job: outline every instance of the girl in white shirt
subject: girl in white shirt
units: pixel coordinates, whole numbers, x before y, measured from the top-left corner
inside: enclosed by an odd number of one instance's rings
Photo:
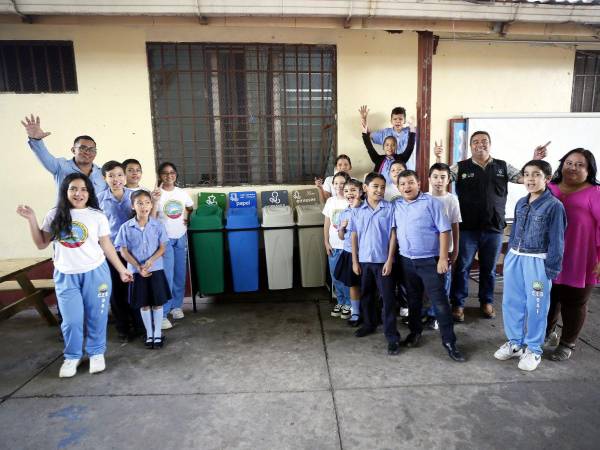
[[[117,270],[123,282],[132,281],[132,274],[122,264],[111,241],[108,220],[99,208],[93,185],[87,176],[77,172],[66,176],[60,186],[57,206],[48,212],[40,229],[35,213],[29,206],[19,205],[17,213],[27,219],[33,241],[39,250],[54,242],[54,274],[55,290],[62,319],[61,329],[64,337],[64,361],[59,372],[59,377],[73,377],[83,355],[85,322],[85,350],[90,358],[89,373],[98,373],[105,369],[106,332],[109,302],[111,290],[111,279],[106,257]]]
[[[170,329],[172,325],[167,316],[170,312],[173,319],[182,319],[184,315],[182,308],[186,282],[187,268],[187,254],[188,250],[187,235],[188,216],[193,210],[193,201],[187,192],[176,186],[177,178],[177,170],[175,164],[168,162],[164,162],[158,168],[158,186],[153,192],[153,200],[155,204],[154,212],[165,227],[169,238],[163,258],[164,264],[164,270],[173,298],[163,305],[163,316],[162,329]]]

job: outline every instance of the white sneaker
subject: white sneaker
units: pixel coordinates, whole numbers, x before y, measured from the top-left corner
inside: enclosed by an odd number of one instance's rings
[[[100,355],[94,355],[90,356],[89,363],[89,373],[91,374],[98,373],[104,371],[106,367],[105,362],[104,355],[102,354],[98,354]]]
[[[167,317],[163,318],[161,325],[161,330],[171,329],[173,326]]]
[[[59,378],[68,378],[72,377],[76,374],[77,368],[81,361],[80,359],[65,359],[60,369],[59,374]]]
[[[532,352],[528,349],[526,349],[525,353],[521,356],[518,364],[518,368],[525,371],[532,371],[537,368],[541,361],[541,355],[536,354]]]
[[[341,310],[340,316],[339,317],[346,320],[350,318],[352,314],[351,311],[351,307],[346,305],[344,305]]]
[[[408,317],[409,313],[409,309],[407,308],[401,307],[399,313],[400,317]]]
[[[494,354],[495,358],[502,361],[517,357],[522,357],[523,353],[523,349],[512,343],[508,341],[499,348]]]
[[[176,320],[182,319],[184,318],[184,314],[181,308],[175,308],[171,310],[172,318]]]

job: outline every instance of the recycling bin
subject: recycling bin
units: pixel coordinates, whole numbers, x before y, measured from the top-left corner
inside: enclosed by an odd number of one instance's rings
[[[189,227],[193,249],[196,277],[200,294],[217,294],[224,292],[224,262],[223,239],[223,210],[217,205],[211,205],[201,204],[191,216]]]
[[[226,228],[228,232],[229,255],[231,266],[234,292],[247,292],[259,290],[259,265],[258,252],[259,234],[258,229],[260,226],[256,208],[232,208],[227,211],[227,223]]]
[[[324,216],[320,205],[314,204],[312,205],[300,205],[296,207],[296,213],[298,229],[298,239],[300,256],[301,276],[301,281],[302,287],[317,287],[325,285],[326,280],[327,262],[325,248],[323,242],[323,232]]]
[[[266,257],[268,284],[269,289],[273,290],[293,288],[293,228],[294,224],[293,217],[293,212],[290,206],[276,206],[270,205],[262,207],[263,221],[262,226],[265,228],[282,228],[280,229],[264,229],[264,241]]]

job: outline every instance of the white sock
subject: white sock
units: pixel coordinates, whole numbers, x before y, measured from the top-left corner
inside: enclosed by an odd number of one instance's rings
[[[152,310],[152,314],[154,323],[154,333],[153,337],[156,338],[160,338],[161,336],[161,328],[163,317],[163,309],[161,306],[160,308]]]
[[[148,338],[153,336],[152,321],[152,314],[150,309],[140,309],[141,316],[146,330],[146,334]]]

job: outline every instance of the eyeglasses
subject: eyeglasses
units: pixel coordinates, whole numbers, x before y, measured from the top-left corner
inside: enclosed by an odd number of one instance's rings
[[[97,147],[90,147],[83,145],[79,145],[74,147],[76,149],[77,149],[82,152],[93,153],[93,154],[97,153]]]

